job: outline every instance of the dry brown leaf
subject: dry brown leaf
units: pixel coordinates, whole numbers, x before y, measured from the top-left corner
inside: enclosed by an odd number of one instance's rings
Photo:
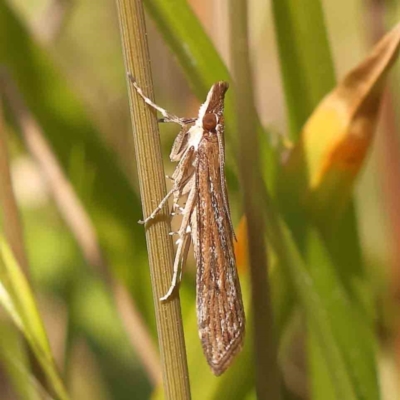
[[[332,221],[342,214],[350,198],[355,179],[359,172],[372,141],[375,132],[380,102],[388,71],[397,58],[400,44],[400,23],[380,40],[363,62],[350,71],[334,90],[323,99],[304,126],[301,137],[288,158],[283,168],[284,185],[291,184],[291,188],[285,187],[285,195],[295,195],[317,223],[325,227],[332,227]]]

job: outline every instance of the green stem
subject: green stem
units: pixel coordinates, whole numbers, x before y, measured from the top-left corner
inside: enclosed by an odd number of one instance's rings
[[[170,284],[174,254],[167,214],[167,207],[164,207],[158,220],[146,227],[146,236],[149,258],[149,262],[159,343],[163,375],[165,399],[169,400],[190,399],[190,390],[180,305],[179,296],[174,297],[171,301],[160,303],[159,298],[165,294]],[[141,196],[144,215],[149,215],[156,206],[166,194],[166,188],[157,122],[155,115],[138,95],[128,80],[128,87],[130,102],[130,108]],[[142,1],[138,0],[117,0],[119,18],[126,70],[134,75],[139,84],[149,96],[153,96],[147,39]]]
[[[244,192],[244,202],[245,214],[247,219],[251,284],[252,288],[252,303],[254,331],[254,351],[256,363],[256,390],[258,399],[281,399],[280,380],[277,364],[276,342],[273,331],[273,320],[271,302],[271,293],[267,278],[268,268],[266,247],[264,239],[265,234],[263,214],[261,213],[262,207],[261,189],[264,185],[260,168],[258,134],[256,129],[257,117],[253,100],[253,93],[251,83],[251,71],[249,61],[248,47],[247,4],[246,0],[230,0],[230,14],[232,57],[232,63],[237,95],[236,102],[236,111],[240,145],[239,163],[242,187]]]

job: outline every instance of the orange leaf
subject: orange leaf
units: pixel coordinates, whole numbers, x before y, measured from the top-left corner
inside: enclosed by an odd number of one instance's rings
[[[247,221],[245,216],[243,216],[240,221],[236,231],[237,241],[234,245],[235,254],[239,273],[242,274],[248,269],[248,248],[247,225]]]
[[[400,23],[379,41],[364,61],[346,75],[336,88],[323,99],[304,126],[300,140],[295,146],[283,168],[284,189],[286,197],[295,195],[317,223],[331,227],[333,221],[341,215],[350,199],[353,186],[371,144],[375,132],[380,102],[387,73],[398,55],[400,40]]]

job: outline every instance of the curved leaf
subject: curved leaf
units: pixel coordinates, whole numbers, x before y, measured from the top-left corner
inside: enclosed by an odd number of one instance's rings
[[[50,396],[34,376],[31,372],[29,359],[27,353],[27,346],[23,345],[23,337],[17,333],[17,328],[13,325],[11,321],[3,321],[0,325],[0,337],[2,338],[0,342],[0,358],[5,372],[9,378],[13,388],[17,394],[19,400],[40,400],[44,398],[50,398]]]
[[[327,370],[337,399],[379,399],[379,389],[374,357],[374,348],[375,344],[370,326],[360,313],[355,304],[351,302],[340,280],[326,248],[318,233],[310,227],[309,230],[307,254],[307,265],[285,224],[274,211],[271,201],[266,201],[267,228],[268,239],[282,266],[284,272],[291,281],[308,322],[323,362],[319,367]]]
[[[17,263],[10,249],[2,237],[0,237],[0,303],[8,313],[22,333],[26,338],[45,373],[48,380],[55,393],[59,399],[68,399],[69,397],[65,389],[54,362],[46,333],[34,299],[33,294],[25,277]]]
[[[281,68],[286,100],[289,125],[292,138],[298,138],[301,128],[311,112],[322,98],[335,85],[335,78],[333,66],[321,2],[317,0],[305,0],[300,8],[297,0],[272,0],[272,7]]]
[[[362,63],[349,72],[333,91],[326,96],[315,110],[305,125],[299,140],[284,166],[284,173],[286,178],[295,176],[299,170],[307,171],[307,180],[297,187],[297,196],[308,211],[312,218],[325,233],[337,228],[335,222],[342,216],[350,200],[355,180],[359,173],[372,142],[375,130],[381,97],[388,72],[398,55],[400,44],[400,23],[378,43]]]

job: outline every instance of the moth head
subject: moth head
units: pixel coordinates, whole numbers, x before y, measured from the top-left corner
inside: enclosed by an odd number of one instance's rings
[[[213,88],[217,89],[217,90],[222,98],[223,98],[225,94],[229,87],[229,83],[224,81],[220,81],[215,84],[214,84]]]
[[[220,123],[223,117],[222,117],[224,105],[224,100],[225,94],[229,87],[228,83],[223,81],[219,81],[213,85],[208,94],[204,109],[204,114],[202,117],[202,121],[203,129],[209,132],[215,133],[216,126]]]
[[[222,112],[224,103],[225,94],[229,87],[228,83],[224,81],[219,81],[212,86],[207,97],[208,102],[207,111],[205,112],[209,113],[213,112],[218,114]]]
[[[217,118],[216,124],[218,124],[220,116],[222,116],[224,107],[224,100],[225,94],[229,87],[228,83],[223,81],[219,81],[212,86],[208,93],[205,103],[200,107],[199,114],[199,121],[201,121],[203,125],[204,129],[208,130],[207,126],[213,128],[213,122],[212,117],[206,116],[209,114],[215,114]]]

